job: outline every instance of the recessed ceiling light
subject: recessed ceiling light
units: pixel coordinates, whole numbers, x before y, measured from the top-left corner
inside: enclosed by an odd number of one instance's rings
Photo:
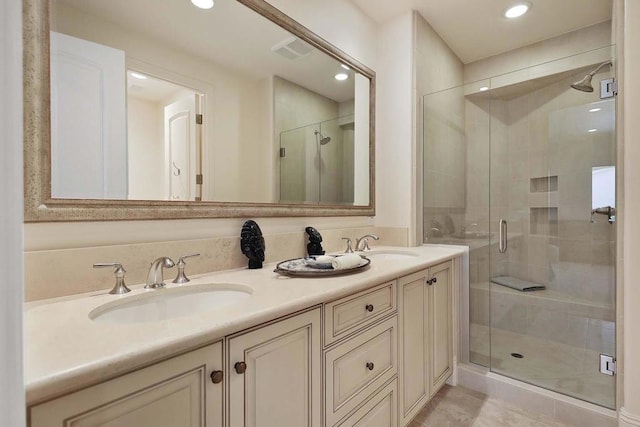
[[[509,8],[504,11],[504,16],[511,19],[519,17],[525,14],[531,7],[531,3],[524,1],[520,1],[512,4]]]
[[[204,9],[211,9],[214,5],[214,1],[212,0],[191,0],[192,4],[199,8]]]
[[[601,108],[593,108],[588,111],[590,112],[596,112],[601,111]]]
[[[343,81],[348,79],[348,75],[345,73],[339,73],[334,76],[334,77],[336,80]]]
[[[143,80],[147,79],[147,76],[144,75],[139,73],[134,72],[130,72],[131,76],[137,79]]]
[[[489,90],[489,87],[485,86],[482,87],[478,90],[482,91],[486,91]]]
[[[591,133],[595,132],[598,130],[594,128],[593,129],[589,129],[588,132]]]

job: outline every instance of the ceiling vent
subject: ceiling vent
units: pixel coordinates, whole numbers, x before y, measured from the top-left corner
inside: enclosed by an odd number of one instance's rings
[[[271,49],[272,51],[290,60],[295,60],[301,58],[310,54],[312,50],[312,47],[303,41],[295,37],[285,40],[275,45]]]

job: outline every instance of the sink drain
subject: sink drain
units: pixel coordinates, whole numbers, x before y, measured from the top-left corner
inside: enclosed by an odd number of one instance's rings
[[[511,352],[511,356],[515,358],[521,359],[525,357],[522,354],[518,353],[514,353],[516,352],[512,353]]]

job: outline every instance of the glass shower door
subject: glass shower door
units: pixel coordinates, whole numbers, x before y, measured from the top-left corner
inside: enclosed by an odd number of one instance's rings
[[[615,356],[615,99],[599,99],[599,89],[590,94],[570,88],[571,83],[582,78],[585,73],[581,71],[559,81],[534,84],[513,91],[491,90],[490,175],[490,302],[490,369],[497,373],[611,408],[615,407],[615,377],[600,373],[600,354]],[[595,75],[594,83],[609,76],[609,71]]]

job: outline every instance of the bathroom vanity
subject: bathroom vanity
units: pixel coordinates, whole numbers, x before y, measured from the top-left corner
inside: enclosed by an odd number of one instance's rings
[[[405,426],[452,374],[454,367],[454,318],[463,247],[426,246],[413,248],[376,248],[371,253],[371,267],[357,274],[320,278],[296,278],[277,276],[267,264],[263,270],[231,270],[196,277],[183,288],[222,283],[252,287],[251,297],[216,310],[154,322],[103,322],[90,319],[89,313],[113,301],[166,290],[146,290],[134,285],[132,295],[118,296],[101,293],[28,304],[26,314],[26,379],[29,425],[33,427],[75,425],[231,426]]]

